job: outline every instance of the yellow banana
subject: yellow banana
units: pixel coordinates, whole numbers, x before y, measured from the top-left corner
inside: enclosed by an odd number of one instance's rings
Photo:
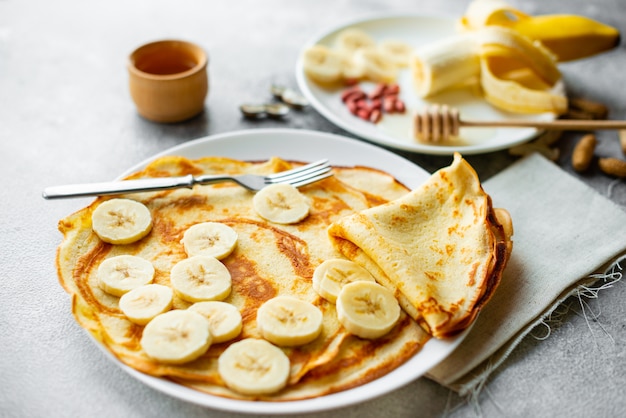
[[[571,61],[595,55],[615,48],[620,42],[620,31],[613,27],[583,16],[560,14],[553,15],[542,15],[520,20],[510,27],[514,30],[534,40],[539,41],[547,48],[555,54],[559,62]]]
[[[474,0],[468,7],[465,14],[459,22],[460,29],[467,31],[477,30],[489,26],[502,26],[507,27],[534,41],[539,41],[555,55],[558,62],[569,61],[584,58],[610,50],[617,46],[620,41],[620,33],[618,29],[605,24],[583,16],[568,14],[555,14],[530,16],[512,7],[502,0]]]

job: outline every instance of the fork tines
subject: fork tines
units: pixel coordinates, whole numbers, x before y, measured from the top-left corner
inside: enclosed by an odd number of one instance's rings
[[[328,159],[324,159],[309,164],[286,171],[266,176],[266,184],[283,183],[288,183],[296,187],[307,184],[313,181],[317,181],[332,176],[331,167]]]

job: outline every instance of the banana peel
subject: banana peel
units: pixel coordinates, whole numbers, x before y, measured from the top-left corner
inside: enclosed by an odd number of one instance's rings
[[[548,49],[513,30],[503,26],[488,26],[470,32],[466,32],[428,45],[416,51],[411,66],[415,91],[422,98],[450,89],[476,77],[486,100],[499,109],[517,113],[538,113],[549,112],[559,115],[567,111],[567,98],[559,88],[562,76],[556,64],[555,57]]]
[[[502,26],[512,29],[534,41],[539,41],[555,55],[558,62],[571,61],[589,57],[612,49],[619,45],[621,38],[619,29],[583,16],[568,14],[528,15],[512,7],[502,0],[474,0],[468,7],[465,14],[459,21],[460,30],[471,31],[490,26]]]
[[[613,27],[583,16],[563,14],[555,14],[553,15],[540,15],[518,20],[509,27],[521,34],[540,42],[557,56],[557,61],[563,62],[586,58],[612,49],[619,45],[621,37],[619,30]]]
[[[558,63],[586,58],[615,48],[620,42],[620,32],[616,28],[583,16],[569,14],[529,15],[511,6],[504,0],[474,0],[469,4],[465,14],[458,22],[458,28],[461,32],[477,34],[480,40],[481,48],[480,61],[481,65],[480,82],[486,100],[496,107],[518,113],[552,112],[558,115],[565,112],[568,106],[566,95],[559,89],[560,73],[556,65]]]

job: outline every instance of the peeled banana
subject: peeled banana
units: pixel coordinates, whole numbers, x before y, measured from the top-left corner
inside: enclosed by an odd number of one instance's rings
[[[465,85],[470,81],[477,81],[480,74],[480,66],[479,45],[476,38],[473,34],[461,34],[452,37],[446,38],[423,47],[416,50],[411,62],[412,81],[418,96],[425,98],[454,87]]]
[[[564,93],[555,88],[562,78],[553,55],[539,43],[534,43],[510,28],[498,26],[487,26],[475,31],[467,32],[436,42],[416,51],[412,66],[413,80],[416,91],[423,98],[455,87],[467,85],[468,80],[477,80],[483,91],[485,99],[494,106],[507,111],[522,113],[534,113],[551,112],[555,114],[563,114],[567,109],[567,100]],[[520,74],[524,74],[524,79],[519,78]]]
[[[290,360],[281,349],[262,339],[247,338],[230,345],[218,358],[218,373],[228,387],[242,394],[251,395],[270,394],[278,391],[286,386],[290,371]]]
[[[147,235],[150,231],[152,227],[152,220],[150,211],[143,203],[128,199],[114,198],[103,202],[96,207],[92,214],[92,227],[94,232],[104,241],[113,244],[128,244],[137,241]]]

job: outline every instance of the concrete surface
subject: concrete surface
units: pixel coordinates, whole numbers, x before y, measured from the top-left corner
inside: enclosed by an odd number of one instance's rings
[[[204,408],[161,394],[126,374],[96,347],[72,318],[69,298],[58,283],[53,259],[60,239],[56,221],[83,206],[88,200],[43,201],[40,193],[47,185],[108,180],[153,154],[195,138],[242,129],[280,127],[312,129],[354,137],[310,109],[281,121],[256,122],[242,119],[237,105],[267,97],[272,81],[295,87],[294,67],[298,51],[309,38],[327,28],[364,15],[409,12],[460,17],[468,2],[464,1],[341,0],[295,1],[276,0],[178,1],[149,0],[90,2],[71,0],[1,0],[0,7],[0,173],[4,189],[0,211],[0,417],[174,417],[237,417],[242,415]],[[546,339],[546,329],[538,329],[533,337],[526,338],[475,399],[461,398],[433,382],[423,378],[385,396],[341,410],[312,414],[316,417],[561,417],[617,417],[626,415],[626,399],[623,395],[626,371],[626,283],[621,282],[581,305],[576,298],[567,302],[565,311]],[[128,93],[125,60],[133,48],[148,41],[171,37],[192,40],[208,49],[211,85],[205,113],[183,124],[156,125],[137,116]],[[561,66],[568,88],[574,94],[603,101],[610,106],[612,118],[626,119],[625,83],[626,53],[622,44],[612,52]],[[601,20],[626,32],[626,2],[619,0],[516,1],[510,1],[529,13],[577,13]],[[581,133],[569,133],[561,140],[559,165],[626,209],[625,181],[610,179],[595,169],[584,175],[574,173],[569,163],[572,146]],[[516,160],[503,151],[468,158],[484,180]],[[597,154],[623,158],[615,132],[601,132]],[[449,163],[449,158],[398,152],[431,172]]]

